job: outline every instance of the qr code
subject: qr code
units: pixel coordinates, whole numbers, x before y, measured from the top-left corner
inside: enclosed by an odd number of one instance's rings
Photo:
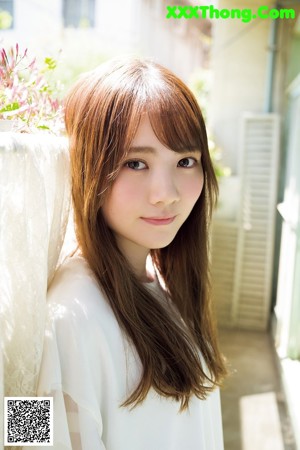
[[[53,397],[4,397],[4,445],[9,446],[53,446]]]

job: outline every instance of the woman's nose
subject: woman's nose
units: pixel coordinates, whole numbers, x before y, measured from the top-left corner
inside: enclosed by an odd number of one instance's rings
[[[179,201],[180,197],[179,189],[178,188],[175,177],[172,174],[161,171],[161,172],[153,174],[149,187],[149,199],[150,203],[154,205],[154,204],[161,203],[168,205]]]

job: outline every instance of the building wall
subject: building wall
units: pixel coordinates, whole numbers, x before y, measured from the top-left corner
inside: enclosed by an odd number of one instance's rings
[[[202,34],[201,27],[205,27],[205,33],[210,30],[209,22],[166,19],[166,5],[171,4],[172,0],[100,0],[95,0],[95,27],[83,29],[65,29],[63,23],[63,0],[52,0],[48,2],[44,0],[15,0],[14,30],[2,31],[2,37],[7,41],[13,43],[17,41],[24,47],[29,47],[33,53],[57,52],[61,48],[66,52],[76,54],[77,61],[84,60],[88,53],[101,54],[107,57],[119,54],[134,54],[151,57],[172,69],[187,82],[193,69],[208,65],[209,45],[206,38],[201,38]]]
[[[159,1],[146,1],[142,13],[145,19],[141,28],[140,41],[140,47],[143,53],[158,60],[159,62],[168,66],[186,81],[188,81],[191,72],[200,67],[205,67],[209,64],[207,43],[201,37],[201,33],[199,28],[199,24],[193,24],[186,20],[182,20],[166,19],[166,11],[165,4],[171,4],[171,1]],[[152,6],[156,3],[156,7]]]
[[[14,0],[14,27],[12,30],[2,31],[1,36],[4,39],[13,41],[17,41],[24,46],[33,46],[44,45],[52,42],[60,35],[62,27],[61,0],[53,0],[46,2],[43,0]]]
[[[224,163],[230,166],[234,174],[239,172],[239,139],[238,124],[243,111],[258,112],[264,112],[265,106],[267,83],[267,69],[271,19],[258,19],[245,23],[238,19],[213,19],[213,44],[211,64],[214,77],[209,114],[209,121],[218,145],[223,149]],[[278,42],[276,54],[276,64],[274,78],[274,93],[273,112],[281,112],[283,105],[284,78],[289,36],[293,24],[291,20],[281,19],[279,23]],[[253,11],[263,4],[271,8],[274,3],[270,0],[250,0],[245,1],[235,0],[219,0],[218,8],[241,8],[249,8]]]

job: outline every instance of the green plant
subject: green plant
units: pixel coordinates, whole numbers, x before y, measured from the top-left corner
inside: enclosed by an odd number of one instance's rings
[[[12,23],[13,20],[11,14],[10,16],[9,12],[2,10],[0,10],[0,29],[8,29],[11,27]]]
[[[53,58],[46,57],[42,67],[38,66],[36,59],[28,58],[27,49],[21,53],[18,44],[7,51],[2,47],[0,54],[0,76],[1,80],[0,91],[0,119],[14,120],[14,131],[32,132],[38,130],[46,130],[55,134],[61,134],[64,128],[63,121],[63,108],[59,95],[61,88],[59,81],[54,81],[51,77],[52,73],[55,69],[57,64]]]
[[[211,74],[209,70],[199,69],[192,74],[189,81],[189,86],[196,98],[201,108],[205,121],[207,121],[207,112],[212,85]],[[229,167],[223,165],[222,160],[222,150],[216,143],[214,138],[209,129],[208,130],[208,145],[216,176],[219,178],[229,176],[231,175],[231,171]]]
[[[221,148],[217,146],[214,139],[210,137],[209,132],[208,135],[208,145],[210,154],[213,164],[215,172],[217,178],[226,177],[230,176],[231,174],[231,170],[228,166],[224,166],[222,162],[222,152]]]

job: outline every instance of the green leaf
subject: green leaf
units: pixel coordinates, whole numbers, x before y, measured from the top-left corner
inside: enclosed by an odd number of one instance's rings
[[[3,108],[0,111],[0,113],[2,113],[14,111],[20,108],[20,106],[18,102],[14,102],[12,103],[7,105]]]
[[[47,126],[45,125],[41,125],[36,127],[39,129],[49,130],[51,129]]]
[[[47,67],[49,70],[53,70],[57,67],[57,63],[53,58],[47,57],[46,57],[44,61],[47,66]]]

